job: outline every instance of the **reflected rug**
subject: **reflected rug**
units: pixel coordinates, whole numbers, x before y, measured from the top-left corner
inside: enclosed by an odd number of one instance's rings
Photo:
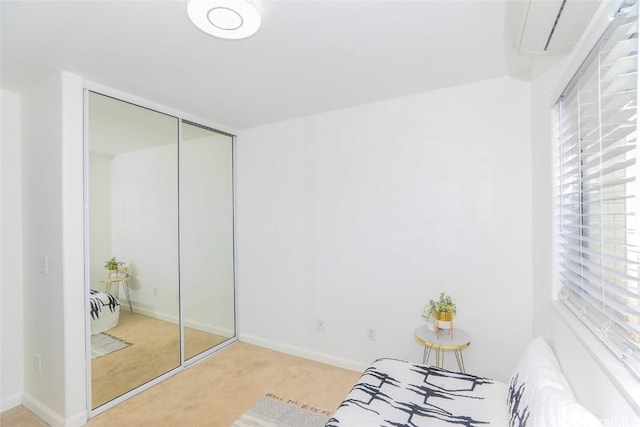
[[[91,336],[91,344],[92,360],[97,358],[111,353],[122,349],[127,347],[132,344],[111,335],[104,333],[99,333]]]
[[[331,414],[326,411],[322,411],[312,406],[305,403],[301,405],[297,401],[291,400],[285,400],[274,394],[268,394],[259,400],[237,420],[230,427],[323,427],[328,420]]]

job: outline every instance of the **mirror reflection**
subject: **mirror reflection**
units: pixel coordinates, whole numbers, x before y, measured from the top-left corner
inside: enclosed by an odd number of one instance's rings
[[[87,234],[89,282],[89,315],[91,326],[91,409],[96,408],[180,366],[235,336],[235,304],[233,218],[233,137],[206,127],[96,93],[88,92],[87,188],[88,208]]]
[[[151,380],[180,365],[178,234],[178,119],[170,116],[94,93],[89,93],[88,142],[89,256],[91,343],[92,350],[91,373],[92,409],[97,407]]]
[[[195,356],[235,335],[233,247],[233,197],[232,174],[232,137],[191,123],[182,122],[182,140],[180,144],[180,207],[181,277],[183,312],[185,360]]]

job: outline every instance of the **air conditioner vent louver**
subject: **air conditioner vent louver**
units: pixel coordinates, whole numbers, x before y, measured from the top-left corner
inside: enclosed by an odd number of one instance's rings
[[[528,1],[509,2],[509,8],[521,8],[519,13],[521,25],[515,28],[514,35],[514,50],[519,54],[560,53],[571,49],[581,36],[600,3],[598,0],[526,0]],[[518,12],[514,13],[512,9],[511,19],[518,16]]]
[[[549,34],[549,35],[545,44],[544,51],[547,51],[550,43],[552,39],[557,26],[561,15],[564,9],[565,3],[566,5],[566,0],[563,0],[554,22],[553,26]]]

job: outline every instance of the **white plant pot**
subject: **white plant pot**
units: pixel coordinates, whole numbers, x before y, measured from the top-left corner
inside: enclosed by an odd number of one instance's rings
[[[437,325],[439,329],[451,329],[452,327],[452,323],[454,322],[449,321],[445,321],[435,320],[436,323],[437,321]]]

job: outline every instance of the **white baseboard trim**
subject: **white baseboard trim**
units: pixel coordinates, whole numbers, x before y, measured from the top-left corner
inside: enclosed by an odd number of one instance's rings
[[[81,427],[86,425],[88,421],[88,415],[86,410],[80,413],[73,416],[65,419],[65,427]]]
[[[46,406],[39,401],[28,394],[24,393],[22,397],[22,405],[24,406],[49,425],[53,427],[65,427],[65,421],[63,417]]]
[[[86,425],[88,418],[86,410],[73,416],[66,418],[64,418],[59,414],[55,412],[45,405],[28,394],[23,394],[21,403],[24,406],[49,425],[53,427],[80,427]]]
[[[0,402],[0,412],[3,412],[21,405],[21,394],[15,394],[17,395],[10,396],[5,398],[1,401]]]
[[[239,341],[244,342],[273,350],[278,351],[306,359],[357,372],[363,372],[369,365],[369,364],[333,356],[286,344],[275,342],[247,334],[239,334]]]

